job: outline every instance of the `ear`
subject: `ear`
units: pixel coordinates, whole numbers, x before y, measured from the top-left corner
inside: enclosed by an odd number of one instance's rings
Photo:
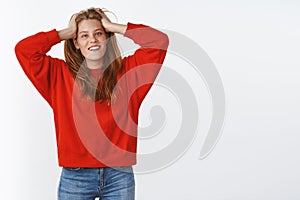
[[[80,48],[76,39],[73,39],[73,42],[76,49],[80,49]]]

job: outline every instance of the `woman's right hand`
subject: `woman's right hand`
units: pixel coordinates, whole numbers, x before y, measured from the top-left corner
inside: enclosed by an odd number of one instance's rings
[[[74,13],[76,14],[73,14],[69,22],[69,26],[67,27],[70,29],[70,33],[72,33],[71,36],[71,37],[73,40],[76,36],[77,27],[76,22],[75,20],[78,15],[78,13]]]
[[[77,27],[76,22],[75,20],[78,14],[79,13],[76,13],[72,15],[67,28],[65,29],[61,29],[63,30],[58,31],[58,34],[61,40],[75,39],[76,35]]]

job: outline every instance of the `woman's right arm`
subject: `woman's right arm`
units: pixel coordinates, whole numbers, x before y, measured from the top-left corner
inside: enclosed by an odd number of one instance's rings
[[[55,82],[57,70],[58,65],[61,65],[61,61],[57,59],[52,58],[46,54],[51,48],[54,45],[61,41],[58,35],[56,29],[46,32],[40,32],[34,35],[28,37],[24,39],[17,43],[15,47],[15,53],[18,60],[22,68],[26,75],[35,87],[48,103],[52,106],[52,97],[51,92]]]
[[[63,40],[72,38],[75,32],[74,27],[70,21],[69,27],[65,29],[58,31],[54,29],[50,31],[46,32],[40,32],[24,39],[17,43],[15,47],[15,53],[18,60],[22,68],[26,75],[46,101],[52,106],[52,91],[55,86],[55,82],[57,74],[57,71],[64,62],[63,60],[53,58],[47,55],[46,55],[53,45],[59,43]]]

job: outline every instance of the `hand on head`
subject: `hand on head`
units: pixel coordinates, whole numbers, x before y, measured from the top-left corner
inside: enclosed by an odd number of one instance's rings
[[[127,28],[127,25],[115,23],[110,20],[105,13],[106,12],[111,12],[104,8],[103,9],[99,8],[91,8],[90,7],[89,12],[96,12],[100,14],[99,20],[101,20],[101,23],[105,32],[110,33],[115,33],[124,34]],[[81,11],[72,15],[70,20],[69,23],[68,28],[64,29],[59,31],[59,36],[61,40],[74,39],[76,39],[76,35],[78,22],[75,21],[77,20],[76,18],[80,16],[84,18],[82,19],[89,17],[87,16],[84,17],[80,15],[83,14],[88,11],[86,10],[82,10],[84,11]]]
[[[96,8],[95,10],[101,15],[102,19],[101,21],[104,29],[105,29],[106,32],[111,32],[110,27],[110,26],[112,23],[110,19],[109,19],[105,13],[106,12],[107,12],[109,11],[104,8],[100,9],[102,8]]]
[[[77,27],[76,22],[75,20],[78,15],[78,13],[76,13],[72,15],[68,25],[68,28],[71,32],[71,38],[73,38],[73,40],[76,36]]]

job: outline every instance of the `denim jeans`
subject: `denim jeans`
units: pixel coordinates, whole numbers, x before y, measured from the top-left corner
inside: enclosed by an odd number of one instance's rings
[[[131,166],[129,167],[103,168],[63,168],[61,174],[60,181],[58,189],[58,200],[93,200],[97,197],[100,197],[100,200],[134,200],[135,196],[135,183],[133,171]]]

